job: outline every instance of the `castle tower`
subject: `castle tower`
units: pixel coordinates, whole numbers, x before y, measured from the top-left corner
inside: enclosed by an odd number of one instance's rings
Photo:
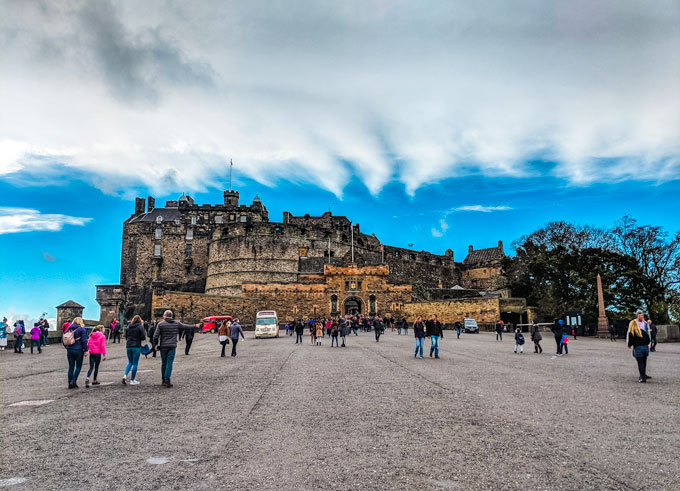
[[[225,190],[223,194],[224,196],[224,204],[227,206],[239,207],[239,192],[234,190]]]

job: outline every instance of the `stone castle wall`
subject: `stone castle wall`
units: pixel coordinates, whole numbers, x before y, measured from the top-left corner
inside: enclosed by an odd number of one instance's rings
[[[414,321],[417,316],[421,316],[426,320],[431,313],[437,314],[440,321],[444,324],[449,326],[458,321],[462,322],[464,318],[473,318],[479,323],[493,323],[501,318],[500,305],[500,298],[488,298],[481,297],[477,298],[467,298],[451,300],[424,302],[414,302],[404,304],[404,311],[406,318],[410,321]]]

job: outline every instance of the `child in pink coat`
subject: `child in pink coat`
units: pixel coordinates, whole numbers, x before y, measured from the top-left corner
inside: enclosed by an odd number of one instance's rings
[[[106,338],[103,333],[104,325],[97,325],[93,330],[88,340],[87,346],[90,356],[90,365],[85,384],[86,388],[90,388],[90,376],[94,370],[94,376],[92,385],[99,385],[97,378],[99,365],[101,361],[106,359]]]

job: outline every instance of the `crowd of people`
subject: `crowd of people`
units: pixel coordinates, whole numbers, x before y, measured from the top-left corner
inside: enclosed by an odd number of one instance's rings
[[[66,321],[62,326],[62,342],[66,350],[68,366],[68,389],[78,388],[77,382],[85,357],[89,356],[89,368],[85,381],[85,387],[99,385],[98,376],[100,363],[106,359],[108,341],[121,343],[121,333],[125,335],[127,362],[120,382],[125,385],[140,385],[137,375],[140,355],[156,357],[160,353],[162,386],[171,388],[171,377],[178,341],[185,339],[185,355],[189,356],[195,330],[200,324],[184,324],[174,319],[172,311],[166,310],[160,322],[145,322],[138,314],[123,328],[117,318],[110,323],[107,337],[104,325],[96,325],[89,336],[81,317]],[[443,339],[444,329],[436,314],[431,314],[427,320],[418,315],[411,325],[404,317],[397,319],[378,316],[347,315],[328,318],[295,319],[285,324],[286,335],[296,337],[295,344],[302,345],[305,332],[309,335],[311,345],[322,346],[325,338],[330,338],[330,347],[347,347],[350,335],[358,336],[360,331],[373,332],[377,343],[386,330],[407,335],[411,327],[415,342],[414,357],[424,358],[425,341],[429,338],[429,356],[440,360],[440,346]],[[643,311],[638,311],[635,319],[629,323],[626,340],[638,365],[639,382],[644,383],[651,378],[646,371],[648,355],[656,349],[657,328],[650,319],[645,320]],[[236,358],[238,342],[246,339],[238,318],[224,320],[219,327],[218,336],[222,357],[226,357],[226,346],[231,343],[231,356]],[[14,335],[14,353],[24,353],[26,328],[23,320],[16,320],[11,327],[5,317],[0,324],[0,350],[6,350],[8,336]],[[49,321],[41,319],[28,332],[31,352],[40,354],[48,341]],[[556,345],[555,358],[568,355],[569,334],[563,320],[559,319],[550,326]],[[500,319],[495,325],[496,341],[502,341],[504,332],[514,330],[514,354],[524,354],[525,338],[519,327],[509,329]],[[534,353],[543,353],[541,329],[535,322],[530,326],[530,338],[534,345]],[[459,321],[452,325],[459,339],[462,326]]]

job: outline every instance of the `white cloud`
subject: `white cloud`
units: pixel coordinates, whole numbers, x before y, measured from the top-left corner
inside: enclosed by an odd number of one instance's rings
[[[36,172],[58,163],[68,170],[85,171],[99,188],[112,193],[143,183],[155,191],[203,189],[225,181],[226,165],[233,157],[237,173],[270,185],[281,179],[315,184],[339,194],[354,174],[374,193],[392,180],[402,181],[411,194],[424,184],[467,174],[494,176],[554,175],[580,186],[595,181],[645,180],[664,181],[680,177],[680,98],[677,94],[680,8],[673,0],[652,3],[579,0],[546,4],[542,0],[470,2],[418,2],[349,1],[336,8],[317,2],[204,1],[92,2],[27,2],[7,0],[0,21],[0,103],[4,111],[0,124],[0,176],[27,170]],[[536,158],[557,163],[543,168],[526,164]]]
[[[463,206],[460,206],[453,209],[452,211],[463,211],[480,212],[489,213],[495,211],[502,211],[511,210],[514,208],[507,206],[494,206],[472,205],[467,205]]]
[[[0,207],[0,235],[12,233],[39,231],[60,231],[64,225],[75,225],[82,226],[92,220],[91,218],[74,217],[61,214],[43,214],[37,210],[22,208]],[[49,261],[55,259],[45,252],[45,259]]]

